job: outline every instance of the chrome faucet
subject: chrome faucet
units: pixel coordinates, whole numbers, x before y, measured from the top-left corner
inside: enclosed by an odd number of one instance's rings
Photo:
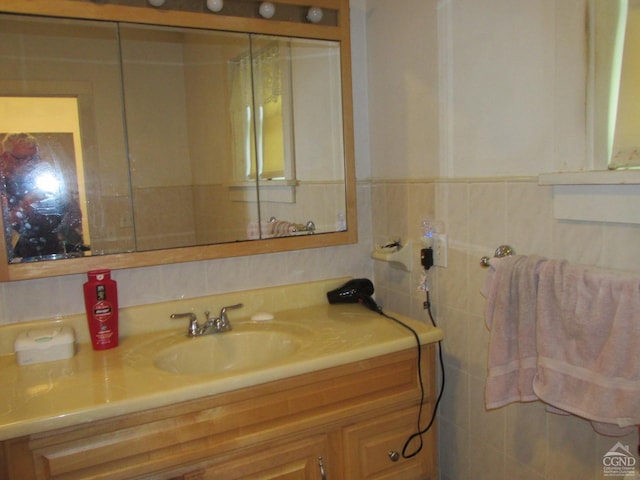
[[[209,310],[205,312],[206,321],[203,325],[199,325],[196,314],[192,312],[170,314],[171,319],[189,318],[189,324],[187,334],[188,337],[195,337],[209,334],[226,332],[232,330],[232,327],[228,319],[227,310],[240,308],[244,305],[241,303],[222,308],[218,317],[211,318]]]

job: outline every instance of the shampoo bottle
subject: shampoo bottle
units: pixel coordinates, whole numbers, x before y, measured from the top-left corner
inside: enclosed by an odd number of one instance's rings
[[[91,340],[94,350],[104,350],[118,346],[118,310],[117,285],[115,281],[111,279],[111,273],[109,269],[88,271],[88,280],[84,285],[84,295],[86,312]]]

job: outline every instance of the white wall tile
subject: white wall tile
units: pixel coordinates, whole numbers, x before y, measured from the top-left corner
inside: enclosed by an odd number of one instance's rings
[[[507,211],[508,207],[507,192],[507,187],[505,183],[499,182],[495,183],[472,183],[469,188],[469,206],[472,210],[469,216],[469,235],[471,244],[485,247],[490,251],[494,251],[496,247],[504,243],[508,243],[507,230]]]
[[[510,244],[518,253],[527,254],[536,254],[544,256],[552,256],[554,251],[554,222],[551,203],[552,194],[549,187],[540,186],[533,182],[507,184],[507,230],[504,242]]]

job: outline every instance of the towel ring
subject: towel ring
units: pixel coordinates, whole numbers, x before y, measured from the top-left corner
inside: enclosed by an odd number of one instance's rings
[[[500,258],[508,256],[511,256],[516,254],[515,250],[509,245],[501,245],[494,251],[494,258]],[[486,256],[483,256],[480,261],[480,265],[483,267],[490,267],[490,257]]]

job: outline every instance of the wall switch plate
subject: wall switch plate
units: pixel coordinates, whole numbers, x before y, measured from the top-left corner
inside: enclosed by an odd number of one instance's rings
[[[446,234],[434,234],[433,250],[433,254],[434,266],[447,268],[448,246],[448,240]]]

